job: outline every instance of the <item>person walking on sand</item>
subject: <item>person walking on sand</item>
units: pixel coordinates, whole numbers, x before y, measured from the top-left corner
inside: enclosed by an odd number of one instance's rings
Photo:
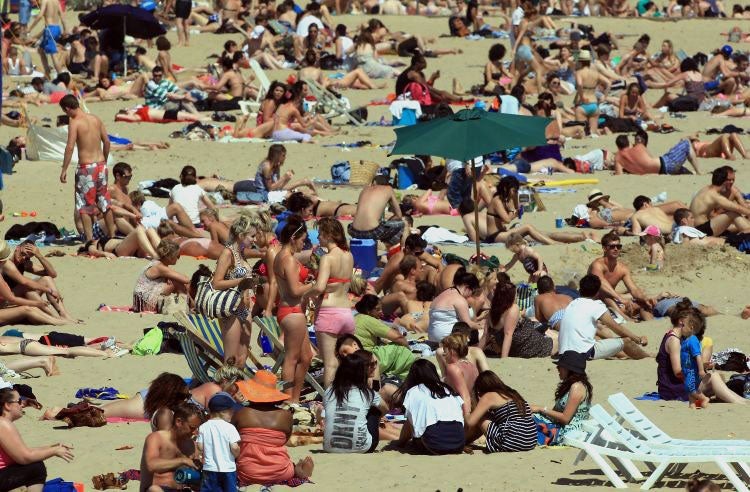
[[[67,170],[70,164],[74,147],[78,153],[78,164],[75,175],[75,210],[81,217],[86,240],[90,242],[93,238],[93,219],[97,214],[97,207],[104,215],[108,237],[114,237],[116,232],[109,190],[107,184],[107,160],[110,149],[110,142],[105,127],[98,117],[82,112],[78,100],[72,95],[66,95],[60,101],[60,107],[69,118],[68,136],[60,179],[60,183],[67,184]]]
[[[67,28],[60,3],[53,0],[40,0],[39,5],[39,13],[27,30],[31,32],[40,20],[44,20],[44,27],[42,31],[38,36],[40,40],[38,50],[43,66],[45,77],[50,78],[50,68],[47,58],[47,54],[51,56],[56,73],[61,73],[64,68],[56,56],[58,53],[58,44]]]

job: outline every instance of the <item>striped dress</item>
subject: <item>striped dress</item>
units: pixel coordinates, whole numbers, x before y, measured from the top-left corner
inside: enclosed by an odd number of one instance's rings
[[[500,407],[492,408],[488,413],[490,420],[486,433],[486,444],[488,452],[509,452],[528,451],[534,449],[537,444],[537,428],[528,404],[524,402],[525,415],[519,414],[515,401],[510,401]]]

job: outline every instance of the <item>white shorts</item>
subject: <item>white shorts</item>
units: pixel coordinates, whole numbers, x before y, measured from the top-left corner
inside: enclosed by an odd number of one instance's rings
[[[623,350],[624,346],[624,339],[620,338],[611,338],[609,339],[605,339],[597,340],[592,348],[588,353],[589,360],[593,360],[604,359],[612,357]]]

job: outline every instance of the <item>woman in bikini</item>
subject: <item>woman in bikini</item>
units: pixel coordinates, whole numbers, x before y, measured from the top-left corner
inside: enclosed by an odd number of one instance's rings
[[[156,230],[156,234],[163,240],[168,240],[178,245],[180,256],[191,256],[195,258],[199,258],[203,257],[217,260],[225,249],[221,243],[213,240],[209,237],[189,238],[178,235],[174,230],[170,221],[166,220],[162,220]]]
[[[747,159],[747,153],[743,144],[737,133],[731,133],[727,134],[720,134],[717,138],[710,142],[706,141],[701,142],[697,135],[689,137],[697,156],[704,158],[720,158],[728,160],[735,160],[734,151],[738,151],[743,159]]]
[[[212,287],[216,290],[225,290],[239,287],[241,289],[252,272],[243,255],[244,250],[252,246],[257,232],[249,216],[241,215],[232,224],[230,228],[230,242],[219,257],[212,281]],[[251,333],[251,321],[249,317],[251,310],[242,302],[232,316],[220,320],[225,351],[225,361],[234,358],[237,367],[244,367],[248,356]]]
[[[451,207],[450,203],[445,197],[447,190],[444,190],[436,194],[431,190],[428,190],[420,196],[416,195],[405,195],[402,200],[401,205],[402,213],[407,214],[411,214],[416,213],[426,215],[444,215],[459,216],[458,210]]]
[[[260,261],[255,264],[253,270],[256,274],[265,279],[256,289],[256,302],[253,307],[253,316],[261,316],[270,317],[274,315],[278,301],[278,285],[273,267],[276,256],[281,249],[281,245],[274,233],[274,222],[267,211],[257,211],[250,216],[252,226],[256,229],[255,246],[264,252]]]
[[[270,86],[266,95],[260,106],[256,120],[256,125],[260,126],[265,122],[271,122],[278,108],[283,102],[284,96],[286,92],[286,85],[278,81],[273,81]]]
[[[158,258],[155,248],[160,243],[161,239],[153,229],[145,229],[142,225],[138,225],[135,229],[124,238],[114,238],[104,237],[86,242],[78,251],[79,254],[86,254],[90,256],[112,259],[123,256],[132,256]]]
[[[301,217],[293,215],[289,217],[279,236],[279,240],[282,246],[274,261],[273,268],[278,284],[280,301],[277,311],[277,318],[284,336],[285,357],[282,366],[282,380],[294,383],[289,392],[291,403],[298,403],[303,383],[313,355],[307,330],[307,320],[301,304],[302,297],[312,288],[312,284],[305,284],[310,271],[293,256],[302,250],[307,234],[306,226]]]
[[[669,40],[664,40],[661,46],[661,51],[653,56],[647,63],[648,69],[643,78],[649,78],[653,80],[662,82],[673,78],[679,71],[680,61],[674,53],[673,43]]]
[[[707,95],[704,82],[703,77],[697,64],[692,58],[686,58],[680,64],[680,72],[664,82],[658,82],[646,81],[647,88],[664,89],[664,92],[658,101],[653,104],[653,108],[659,108],[663,106],[668,106],[670,102],[681,96],[668,92],[667,89],[673,87],[681,85],[684,87],[684,95],[693,98],[700,105],[706,101]]]
[[[307,300],[312,298],[318,307],[314,324],[318,349],[324,364],[324,386],[328,387],[333,380],[338,364],[335,352],[336,341],[339,337],[346,334],[353,334],[355,330],[354,318],[352,314],[352,304],[348,294],[353,270],[353,257],[349,249],[342,224],[336,219],[328,217],[319,220],[317,224],[320,244],[328,251],[320,260],[317,278],[312,287],[302,298],[302,305],[307,305]]]
[[[145,106],[139,108],[135,109],[124,109],[119,111],[115,116],[115,121],[119,122],[138,123],[142,122],[159,123],[166,123],[174,121],[185,122],[210,122],[211,118],[207,116],[198,115],[184,111],[178,111],[176,114],[176,120],[169,120],[165,119],[166,110],[156,109]]]
[[[643,97],[638,83],[632,83],[627,86],[626,91],[620,96],[619,105],[619,118],[629,119],[635,122],[639,120],[646,121],[654,119],[648,112],[649,106]]]
[[[159,259],[150,263],[142,272],[138,278],[133,293],[133,312],[161,312],[161,308],[165,299],[172,294],[187,294],[189,279],[184,275],[172,269],[180,257],[179,246],[174,242],[167,240],[163,240],[157,245],[156,250]]]
[[[353,216],[356,212],[356,206],[338,201],[327,201],[321,200],[316,196],[307,195],[301,192],[293,192],[285,199],[284,204],[289,212],[300,215],[305,219],[323,217],[332,217]]]
[[[345,88],[368,90],[378,89],[382,89],[387,85],[384,83],[375,84],[362,68],[356,68],[350,71],[340,79],[328,79],[319,65],[319,54],[314,50],[307,50],[304,59],[305,67],[298,70],[298,80],[313,80],[323,87],[340,89]]]

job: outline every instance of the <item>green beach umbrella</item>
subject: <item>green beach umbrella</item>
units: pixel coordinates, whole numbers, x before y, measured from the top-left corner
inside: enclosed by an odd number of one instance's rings
[[[395,129],[397,140],[391,154],[406,154],[429,155],[465,161],[498,151],[518,147],[546,145],[545,130],[552,120],[547,118],[504,114],[475,109],[464,109],[452,115],[415,125]]]
[[[511,148],[542,145],[546,144],[545,130],[552,120],[547,118],[496,113],[477,109],[464,109],[452,115],[433,120],[429,122],[395,129],[397,140],[391,154],[406,154],[429,155],[464,161],[470,161],[476,157]],[[474,202],[478,203],[476,176],[474,173]],[[475,226],[478,231],[478,207],[475,206]],[[478,233],[476,239],[477,258],[480,252]],[[472,165],[472,170],[476,174],[476,168]]]

